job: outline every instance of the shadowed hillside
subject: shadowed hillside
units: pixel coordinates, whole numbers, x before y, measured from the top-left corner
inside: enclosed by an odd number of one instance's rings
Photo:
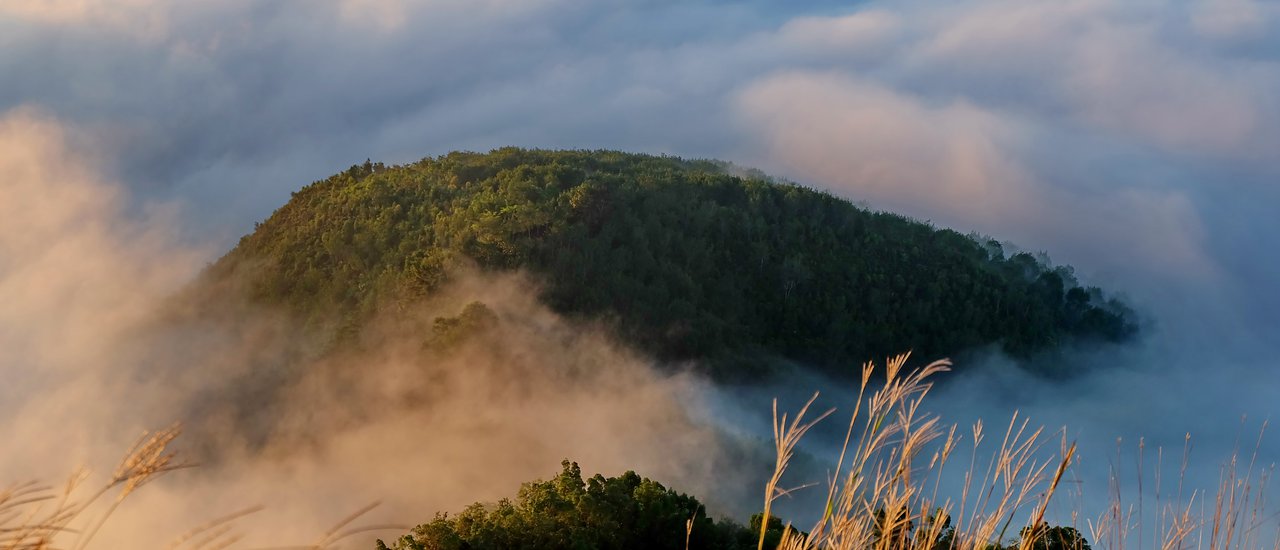
[[[506,148],[486,154],[454,153],[395,168],[369,162],[303,188],[208,272],[210,281],[236,279],[253,300],[286,307],[310,327],[338,340],[356,333],[380,307],[428,296],[459,266],[473,264],[484,270],[527,270],[542,284],[542,299],[562,314],[610,321],[624,339],[665,360],[700,360],[724,375],[759,363],[761,357],[779,357],[824,366],[846,365],[911,347],[926,356],[951,354],[991,344],[1022,358],[1076,340],[1123,341],[1137,330],[1125,307],[1096,288],[1078,286],[1069,267],[1052,268],[1028,253],[1006,255],[999,244],[888,213],[870,211],[833,196],[722,163],[599,151],[547,151]]]

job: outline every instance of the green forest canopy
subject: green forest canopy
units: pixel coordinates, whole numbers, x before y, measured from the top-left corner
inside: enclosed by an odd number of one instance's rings
[[[504,499],[492,504],[474,503],[457,515],[439,514],[431,521],[420,525],[394,543],[393,550],[534,549],[554,548],[571,549],[614,549],[637,548],[678,550],[687,548],[710,550],[754,550],[757,546],[760,516],[753,518],[755,529],[749,529],[728,520],[714,521],[696,498],[676,491],[629,471],[618,477],[605,478],[598,474],[584,481],[578,464],[564,461],[561,473],[551,480],[530,482],[522,485],[515,500]],[[784,528],[779,519],[773,517],[769,527],[774,548]],[[377,549],[389,549],[379,540]]]
[[[924,357],[948,355],[991,344],[1021,358],[1077,340],[1121,342],[1136,332],[1128,309],[1096,288],[1079,286],[1068,267],[1052,267],[1025,252],[1007,255],[998,242],[939,228],[895,214],[869,211],[834,196],[718,162],[603,151],[555,151],[503,148],[486,154],[453,153],[394,168],[370,161],[303,188],[208,271],[213,278],[244,276],[253,299],[284,306],[314,326],[336,331],[355,329],[387,300],[428,295],[450,276],[452,266],[469,261],[486,270],[527,270],[543,284],[543,300],[558,312],[576,317],[610,319],[626,341],[665,360],[695,359],[724,368],[757,357],[777,357],[839,368],[911,348]]]

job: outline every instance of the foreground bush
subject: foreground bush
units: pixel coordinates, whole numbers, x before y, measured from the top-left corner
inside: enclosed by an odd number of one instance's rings
[[[578,464],[565,461],[561,474],[550,480],[525,483],[514,501],[504,499],[493,505],[473,504],[455,516],[440,513],[433,521],[419,526],[392,546],[395,550],[528,549],[558,548],[569,549],[611,549],[634,548],[669,549],[747,549],[756,547],[754,532],[740,525],[725,521],[717,522],[708,517],[702,504],[695,498],[675,491],[630,471],[616,477],[605,478],[598,474],[584,481]],[[775,517],[773,538],[780,539],[782,524]],[[377,550],[384,550],[388,547],[379,540]]]

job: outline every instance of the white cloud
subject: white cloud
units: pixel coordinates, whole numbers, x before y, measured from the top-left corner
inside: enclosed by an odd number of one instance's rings
[[[536,15],[542,11],[566,2],[570,0],[328,0],[342,23],[352,25],[367,30],[390,32],[417,30],[424,24],[459,24],[488,23],[499,20],[513,20]]]
[[[1112,0],[1023,1],[985,0],[927,12],[904,7],[904,18],[915,24],[910,35],[920,39],[901,43],[897,59],[887,63],[903,66],[907,82],[928,83],[933,92],[968,94],[984,104],[1016,107],[1043,117],[1064,117],[1061,122],[1048,118],[1045,122],[1075,124],[1181,153],[1255,160],[1280,145],[1280,137],[1274,129],[1280,118],[1271,99],[1280,81],[1280,68],[1274,64],[1227,55],[1212,49],[1183,30],[1179,10],[1165,2],[1123,2]]]
[[[165,35],[169,27],[170,3],[162,0],[7,0],[0,4],[0,22],[4,19],[32,24],[58,26],[87,26],[95,28],[123,32],[136,38],[147,38],[152,39]]]
[[[1192,3],[1191,21],[1194,29],[1204,37],[1225,42],[1234,42],[1247,41],[1264,37],[1269,28],[1274,28],[1275,18],[1280,11],[1275,2],[1267,2],[1256,0],[1199,0]]]
[[[795,178],[885,208],[966,230],[975,229],[1052,253],[1053,257],[1146,289],[1149,276],[1201,285],[1223,283],[1225,264],[1240,264],[1246,247],[1223,242],[1222,208],[1247,209],[1247,196],[1262,195],[1280,171],[1273,154],[1280,147],[1280,67],[1275,54],[1257,43],[1258,27],[1280,33],[1268,5],[1229,0],[1186,3],[1106,0],[968,0],[944,4],[930,1],[870,2],[843,14],[799,17],[737,46],[753,55],[766,44],[768,63],[756,65],[732,98],[747,144],[739,156]],[[1193,198],[1207,193],[1220,197],[1214,213]]]
[[[832,17],[805,16],[789,20],[777,30],[773,37],[774,44],[791,50],[796,54],[804,54],[821,57],[832,56],[850,56],[862,58],[882,53],[884,49],[901,39],[900,35],[905,25],[899,15],[883,9],[869,9],[847,15]]]
[[[61,371],[84,368],[84,364],[93,362],[121,336],[118,332],[148,314],[156,300],[186,282],[198,266],[196,254],[172,246],[171,212],[156,210],[146,224],[134,221],[124,213],[128,205],[118,186],[102,181],[85,160],[86,153],[70,148],[66,131],[57,122],[31,109],[19,109],[0,116],[0,170],[7,175],[0,182],[0,284],[0,364],[16,372]]]
[[[844,196],[960,228],[977,230],[1022,242],[1047,243],[1063,259],[1087,258],[1094,268],[1117,269],[1148,275],[1154,271],[1194,279],[1212,276],[1214,268],[1202,249],[1204,239],[1196,211],[1186,198],[1174,190],[1074,188],[1045,178],[1021,156],[1025,149],[1039,146],[1026,121],[960,100],[936,104],[871,83],[832,73],[786,73],[765,78],[744,90],[738,101],[739,110],[761,142],[761,158],[804,181],[818,182]]]

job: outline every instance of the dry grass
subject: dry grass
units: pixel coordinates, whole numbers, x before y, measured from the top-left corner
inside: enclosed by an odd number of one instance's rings
[[[829,480],[823,516],[806,535],[787,529],[779,549],[890,550],[951,548],[962,550],[986,550],[1016,538],[1018,550],[1027,550],[1049,542],[1045,514],[1072,465],[1078,461],[1076,445],[1062,436],[1056,452],[1046,452],[1046,434],[1015,414],[984,465],[977,458],[988,454],[980,449],[988,437],[981,421],[962,433],[957,425],[944,426],[937,417],[923,412],[921,404],[933,386],[929,377],[950,369],[946,359],[906,372],[908,353],[886,361],[883,383],[871,392],[874,365],[863,364],[858,395],[841,450]],[[1161,492],[1157,461],[1157,517],[1151,519],[1156,545],[1163,550],[1202,548],[1213,550],[1280,548],[1280,537],[1263,529],[1276,517],[1266,515],[1264,492],[1272,470],[1258,468],[1257,446],[1242,475],[1235,457],[1223,467],[1220,484],[1211,509],[1205,511],[1199,493],[1182,494],[1186,469],[1186,451],[1176,495],[1166,501]],[[1148,546],[1141,536],[1144,519],[1140,495],[1136,508],[1123,506],[1118,477],[1113,475],[1111,505],[1081,531],[1099,548],[1125,549],[1136,530],[1140,549]],[[813,398],[787,423],[787,415],[778,416],[774,402],[774,427],[777,457],[774,473],[767,484],[764,502],[766,517],[773,501],[789,492],[778,488],[800,438],[830,411],[809,422],[803,421]],[[961,445],[972,449],[958,499],[940,495],[946,466]],[[1073,529],[1081,511],[1072,510]],[[1139,469],[1138,494],[1142,495],[1142,473]]]
[[[143,486],[166,474],[192,465],[183,461],[170,447],[181,432],[181,427],[176,425],[166,429],[144,433],[127,452],[107,482],[82,499],[78,497],[90,474],[82,470],[73,474],[63,486],[57,488],[31,483],[18,484],[0,490],[0,550],[86,550],[100,530],[128,497]],[[263,506],[253,506],[215,519],[184,533],[164,547],[170,550],[221,550],[239,544],[245,537],[233,527],[237,520],[263,510]],[[410,527],[402,524],[351,526],[354,522],[377,507],[379,503],[372,503],[343,518],[310,544],[280,547],[274,550],[326,550],[355,535],[380,530],[406,530]],[[107,502],[103,499],[115,493]]]
[[[1049,463],[1035,459],[1041,430],[1027,431],[1027,422],[1014,419],[1006,429],[999,451],[978,480],[973,468],[966,475],[960,503],[937,496],[944,468],[961,441],[955,427],[944,428],[937,417],[926,414],[919,407],[932,386],[928,377],[949,369],[948,361],[939,361],[907,373],[903,371],[908,355],[901,355],[886,362],[884,384],[867,396],[875,368],[870,362],[863,366],[858,397],[828,489],[823,518],[805,535],[784,534],[782,549],[864,549],[933,548],[946,534],[948,520],[955,522],[954,548],[981,548],[1005,535],[1015,512],[1039,498],[1038,510],[1041,515],[1051,492],[1036,493]],[[800,438],[814,423],[801,423],[805,406],[789,426],[774,420],[779,462],[766,494],[766,506],[784,493],[775,488]],[[971,431],[975,450],[984,437],[981,423]],[[1055,477],[1059,479],[1067,461],[1062,461]]]
[[[81,550],[87,547],[101,528],[124,500],[140,487],[174,470],[186,467],[168,447],[182,430],[176,425],[163,430],[143,434],[129,450],[106,483],[84,500],[77,500],[78,489],[88,478],[88,472],[78,471],[59,489],[31,483],[16,485],[0,492],[0,550],[41,550],[61,548],[54,543],[68,538],[73,539],[67,549]],[[117,492],[103,511],[95,515],[91,513],[92,507],[113,491]],[[73,528],[73,524],[87,518],[87,528]]]

